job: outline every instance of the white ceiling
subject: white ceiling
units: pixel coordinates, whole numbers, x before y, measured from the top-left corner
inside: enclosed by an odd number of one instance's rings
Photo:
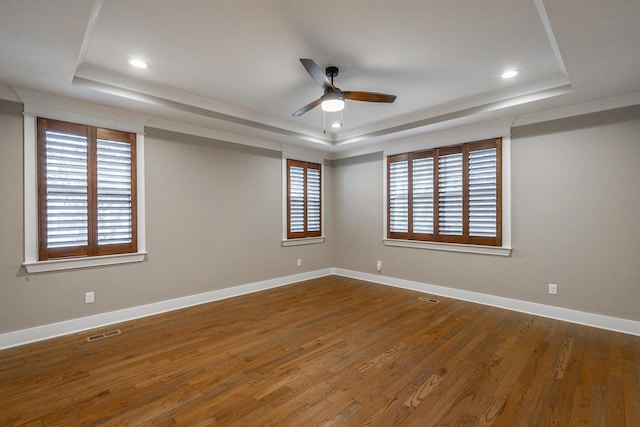
[[[456,122],[526,115],[614,99],[636,102],[640,83],[640,0],[322,0],[132,0],[0,0],[0,97],[22,100],[25,89],[123,109],[150,117],[147,125],[175,122],[232,135],[335,151],[422,131]],[[398,95],[394,105],[348,101],[342,117],[344,126],[336,132],[328,125],[336,116],[327,115],[326,132],[322,110],[318,107],[298,118],[291,114],[323,93],[306,72],[298,58],[311,58],[322,68],[333,64],[341,69],[334,83],[342,89],[381,92]],[[148,70],[135,70],[126,63],[129,57],[140,57],[152,64]],[[513,80],[501,80],[500,73],[513,66],[522,72]]]

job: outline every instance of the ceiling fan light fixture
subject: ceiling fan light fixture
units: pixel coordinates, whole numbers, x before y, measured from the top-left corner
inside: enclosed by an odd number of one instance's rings
[[[343,97],[336,93],[331,92],[326,94],[322,98],[321,107],[323,111],[328,112],[334,112],[343,111],[345,103]]]

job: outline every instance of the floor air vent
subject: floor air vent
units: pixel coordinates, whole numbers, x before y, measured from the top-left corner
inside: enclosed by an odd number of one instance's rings
[[[90,336],[86,338],[87,342],[91,342],[111,337],[116,336],[121,334],[122,332],[118,329],[119,330],[114,330],[94,335]]]
[[[419,297],[418,299],[422,301],[433,303],[439,303],[439,301],[435,299],[427,297]]]

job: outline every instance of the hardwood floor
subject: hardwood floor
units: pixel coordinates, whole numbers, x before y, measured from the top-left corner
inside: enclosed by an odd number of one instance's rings
[[[437,303],[421,300],[424,294],[336,276],[323,278],[134,321],[94,331],[0,351],[0,425],[90,425],[359,426],[493,425],[498,426],[640,426],[640,338],[436,296]],[[87,343],[86,336],[119,328],[123,334]]]

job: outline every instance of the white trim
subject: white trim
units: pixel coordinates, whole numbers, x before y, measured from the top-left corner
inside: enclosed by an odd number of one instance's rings
[[[35,116],[25,114],[23,118],[24,128],[24,235],[24,258],[25,264],[38,261],[38,219],[37,214],[38,210],[37,206],[38,200],[37,177],[37,124]]]
[[[322,152],[303,148],[290,146],[285,144],[281,144],[281,151],[283,159],[292,159],[302,161],[310,162],[319,164],[324,165],[324,160],[327,153]]]
[[[443,147],[499,137],[505,138],[511,135],[511,127],[515,117],[507,117],[507,118],[452,128],[434,132],[421,134],[413,137],[402,140],[397,140],[383,145],[384,157],[392,155]]]
[[[415,240],[393,239],[382,239],[385,246],[396,247],[401,247],[433,250],[468,253],[504,256],[510,256],[512,248],[503,246],[501,247],[464,244],[458,244],[438,242],[419,241]]]
[[[35,104],[24,103],[24,114],[30,116],[48,118],[99,127],[141,134],[144,133],[144,127],[142,123],[134,123],[125,121],[119,118],[114,118],[95,115],[73,110],[77,105],[71,103],[63,105],[64,109],[58,107]]]
[[[128,263],[141,262],[145,260],[146,252],[138,252],[136,253],[131,253],[102,256],[96,256],[77,258],[65,258],[42,261],[28,262],[23,263],[28,273],[38,273],[63,270],[75,269]]]
[[[544,5],[543,0],[534,0],[534,3],[538,12],[540,19],[545,31],[547,38],[556,60],[558,66],[563,74],[563,75],[568,76],[568,74],[558,45],[547,13],[546,9]]]
[[[313,237],[296,239],[286,239],[282,240],[281,244],[283,247],[296,246],[312,244],[322,243],[326,240],[324,236],[317,237]]]
[[[460,289],[428,284],[414,281],[338,268],[333,268],[334,274],[400,288],[472,302],[539,316],[628,334],[640,337],[640,322],[636,321],[548,305],[492,295]]]
[[[146,253],[146,200],[145,181],[145,138],[143,133],[138,133],[136,137],[136,192],[137,198],[136,202],[137,218],[137,249],[138,253]]]
[[[0,350],[65,335],[102,327],[135,319],[159,314],[206,303],[300,282],[333,274],[333,268],[319,270],[251,283],[233,287],[153,303],[95,315],[49,324],[26,329],[0,334]]]
[[[517,127],[574,117],[633,106],[640,105],[640,90],[632,93],[591,101],[535,112],[518,116],[514,122],[512,127]]]

